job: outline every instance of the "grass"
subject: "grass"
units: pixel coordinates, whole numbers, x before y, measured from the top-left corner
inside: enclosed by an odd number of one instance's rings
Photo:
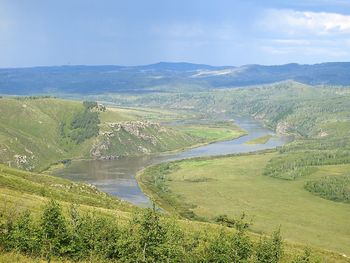
[[[194,213],[196,217],[210,220],[219,215],[226,214],[230,216],[237,216],[243,212],[247,213],[254,221],[252,230],[258,233],[271,231],[281,224],[283,236],[288,240],[335,251],[350,255],[350,227],[348,223],[350,216],[349,204],[339,203],[323,199],[308,192],[303,188],[306,181],[318,177],[323,174],[337,174],[349,171],[350,165],[321,166],[316,173],[308,177],[293,181],[282,180],[261,175],[266,163],[277,153],[264,153],[220,158],[187,160],[171,163],[166,173],[161,173],[164,179],[152,180],[152,174],[157,176],[156,170],[157,166],[145,170],[139,178],[142,187],[148,189],[148,194],[152,194],[155,200],[161,200],[160,204],[167,210],[190,215]],[[153,184],[157,181],[158,185]]]
[[[247,141],[246,144],[252,144],[250,145],[261,144],[265,144],[274,136],[270,135],[267,135],[263,136]]]
[[[83,212],[90,211],[94,211],[98,214],[105,215],[115,219],[119,224],[124,224],[131,218],[131,213],[135,208],[114,198],[105,195],[88,187],[84,188],[82,184],[77,184],[67,180],[41,174],[31,173],[9,168],[5,166],[0,166],[0,212],[4,213],[8,212],[13,214],[27,210],[31,211],[34,217],[38,217],[42,213],[42,209],[51,198],[57,198],[62,206],[65,213],[67,213],[72,203],[78,203],[80,208]],[[214,235],[220,230],[220,226],[211,223],[182,220],[177,221],[186,234],[190,234],[200,232]],[[27,257],[15,252],[2,252],[0,249],[0,262],[42,262],[41,259],[35,259]],[[335,253],[315,248],[313,248],[313,253],[322,258],[327,262],[347,262],[345,258]],[[301,244],[289,242],[285,244],[285,255],[282,262],[290,262],[290,258],[297,253],[300,254],[305,246]],[[252,233],[251,236],[255,241],[259,240],[260,235]],[[56,259],[51,262],[63,262],[59,259]],[[71,188],[62,186],[74,186]],[[45,188],[45,192],[41,191]]]
[[[104,210],[114,209],[122,213],[132,211],[134,208],[130,205],[106,194],[97,190],[95,187],[89,185],[77,183],[57,177],[41,174],[27,172],[10,168],[4,165],[0,165],[0,191],[1,209],[20,210],[28,210],[36,212],[49,200],[53,198],[62,202],[68,206],[72,203],[78,204],[86,208]]]
[[[22,98],[18,99],[8,98],[0,98],[0,105],[0,163],[5,163],[12,167],[39,172],[49,169],[51,165],[55,165],[67,159],[85,159],[110,157],[131,156],[180,150],[218,140],[230,139],[240,136],[242,131],[232,124],[221,124],[214,127],[209,125],[198,127],[193,127],[189,130],[183,130],[181,125],[171,126],[169,122],[189,117],[189,113],[167,111],[162,109],[124,108],[107,108],[107,111],[99,113],[100,125],[100,134],[81,142],[75,142],[63,137],[60,132],[61,122],[69,126],[74,116],[85,111],[81,102],[48,98]],[[112,129],[109,124],[127,121],[135,124],[129,129]],[[168,123],[167,125],[157,124],[146,127],[142,124],[146,120]],[[97,153],[92,156],[92,152]]]
[[[58,160],[69,158],[73,156],[84,156],[88,155],[88,145],[92,142],[89,140],[79,145],[68,144],[63,144],[59,135],[59,124],[61,120],[65,120],[71,118],[73,114],[83,111],[83,106],[79,103],[70,101],[47,98],[37,99],[12,99],[2,98],[0,101],[0,161],[25,169],[35,170],[37,171],[45,169],[49,164]],[[26,156],[26,163],[19,165],[16,162],[15,155]]]
[[[142,108],[140,107],[136,108],[128,107],[108,107],[106,111],[101,113],[100,116],[101,122],[129,121],[140,120],[140,119],[147,120],[166,121],[170,121],[179,119],[183,119],[189,116],[187,115],[189,114],[161,109]]]
[[[202,139],[207,142],[213,142],[221,140],[228,140],[240,137],[247,134],[246,131],[230,122],[220,122],[222,123],[207,124],[187,125],[181,128],[181,130],[193,136],[198,137]]]

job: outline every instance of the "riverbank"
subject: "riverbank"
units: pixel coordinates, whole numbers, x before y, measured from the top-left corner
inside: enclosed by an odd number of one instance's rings
[[[192,136],[200,138],[203,142],[196,143],[183,147],[172,150],[167,150],[165,151],[133,154],[124,156],[118,156],[118,158],[114,158],[110,159],[112,161],[116,159],[129,158],[148,156],[152,158],[153,157],[164,155],[164,156],[177,154],[191,149],[197,148],[219,142],[230,140],[234,140],[239,138],[248,134],[246,130],[238,126],[231,122],[221,122],[218,124],[209,124],[198,126],[194,126],[186,125],[178,129]],[[110,160],[101,158],[100,159],[92,158],[76,158],[72,158],[63,162],[57,162],[45,168],[40,171],[41,173],[50,174],[54,174],[58,171],[64,169],[65,165],[68,165],[72,162],[84,161],[101,160]]]
[[[345,254],[350,254],[349,246],[350,240],[350,229],[347,220],[350,216],[348,204],[329,201],[309,193],[304,187],[305,183],[309,180],[321,177],[325,174],[335,174],[350,169],[350,165],[330,166],[319,166],[317,172],[305,178],[294,181],[282,180],[262,175],[264,168],[269,161],[277,155],[275,151],[256,154],[254,153],[231,156],[204,158],[198,158],[160,164],[147,168],[137,175],[141,189],[162,208],[172,214],[191,219],[209,221],[214,221],[217,216],[225,214],[230,217],[236,217],[243,213],[253,220],[252,231],[257,233],[268,232],[280,226],[284,237],[290,241],[304,243]],[[308,217],[304,218],[307,210]]]
[[[135,157],[128,157],[107,161],[94,160],[86,161],[74,161],[68,166],[56,172],[55,175],[72,180],[90,183],[97,186],[100,190],[116,196],[119,198],[140,206],[151,206],[149,199],[142,192],[135,177],[139,171],[149,166],[154,164],[194,157],[198,157],[212,155],[219,155],[244,153],[269,149],[273,149],[284,144],[290,140],[282,137],[276,137],[270,140],[265,145],[249,145],[245,144],[246,141],[263,136],[267,134],[271,134],[271,130],[266,129],[262,124],[251,118],[237,118],[235,121],[240,131],[244,131],[245,137],[242,132],[233,140],[208,143],[202,146],[182,151],[157,155],[147,155]]]

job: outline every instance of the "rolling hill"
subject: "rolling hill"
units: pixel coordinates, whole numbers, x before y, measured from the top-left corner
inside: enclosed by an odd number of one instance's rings
[[[324,63],[312,65],[289,64],[272,66],[254,65],[247,65],[238,67],[226,66],[213,66],[198,64],[162,62],[155,64],[140,66],[66,66],[0,69],[0,94],[22,95],[49,94],[63,95],[72,94],[79,95],[109,93],[147,93],[159,91],[173,91],[180,87],[183,90],[204,90],[231,87],[247,86],[270,83],[288,80],[292,80],[311,85],[350,85],[350,78],[348,73],[350,69],[350,63]]]
[[[65,163],[72,159],[113,159],[125,156],[133,156],[179,150],[196,145],[229,138],[236,138],[245,132],[234,125],[219,126],[215,129],[208,126],[201,126],[202,133],[215,131],[214,136],[204,136],[195,130],[187,130],[182,126],[173,126],[165,123],[174,120],[184,117],[180,114],[163,110],[110,108],[100,111],[92,104],[73,101],[42,97],[29,97],[7,98],[0,98],[0,162],[10,166],[27,170],[40,171],[47,169],[51,164]],[[162,119],[165,124],[159,124]]]

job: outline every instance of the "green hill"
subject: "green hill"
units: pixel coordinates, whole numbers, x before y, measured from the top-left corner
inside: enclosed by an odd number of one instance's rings
[[[245,132],[234,125],[223,125],[219,123],[217,127],[202,125],[200,133],[193,130],[184,129],[182,125],[173,126],[166,123],[178,119],[184,118],[183,114],[162,110],[119,108],[112,108],[102,111],[97,109],[96,103],[84,103],[73,101],[39,97],[21,97],[17,98],[0,98],[0,162],[10,166],[27,170],[40,171],[47,169],[50,165],[62,162],[66,162],[74,158],[87,158],[112,159],[124,156],[132,156],[178,150],[213,141],[240,137]],[[211,132],[216,131],[210,136],[203,136],[206,131]],[[160,125],[159,120],[165,123]]]
[[[59,124],[73,117],[75,113],[83,112],[84,108],[82,104],[77,102],[47,98],[32,99],[28,98],[11,99],[3,97],[0,101],[0,162],[7,163],[11,166],[31,170],[41,170],[45,168],[50,164],[65,159],[72,158],[73,156],[84,157],[88,156],[89,152],[89,145],[92,141],[88,141],[73,146],[73,142],[69,143],[64,143],[59,132]]]

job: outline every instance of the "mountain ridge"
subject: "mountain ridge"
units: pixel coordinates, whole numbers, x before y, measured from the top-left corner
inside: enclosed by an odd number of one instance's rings
[[[159,87],[166,91],[171,91],[174,86],[185,88],[196,86],[202,90],[235,87],[242,87],[254,85],[273,83],[288,80],[292,80],[310,85],[323,85],[346,86],[350,85],[350,62],[330,62],[315,64],[302,64],[292,63],[281,65],[259,65],[255,64],[236,67],[232,66],[213,66],[202,64],[196,64],[184,62],[161,62],[153,64],[136,66],[124,66],[112,65],[90,66],[86,65],[21,68],[7,68],[0,69],[0,94],[10,95],[67,94],[127,93],[144,92],[153,92]]]

